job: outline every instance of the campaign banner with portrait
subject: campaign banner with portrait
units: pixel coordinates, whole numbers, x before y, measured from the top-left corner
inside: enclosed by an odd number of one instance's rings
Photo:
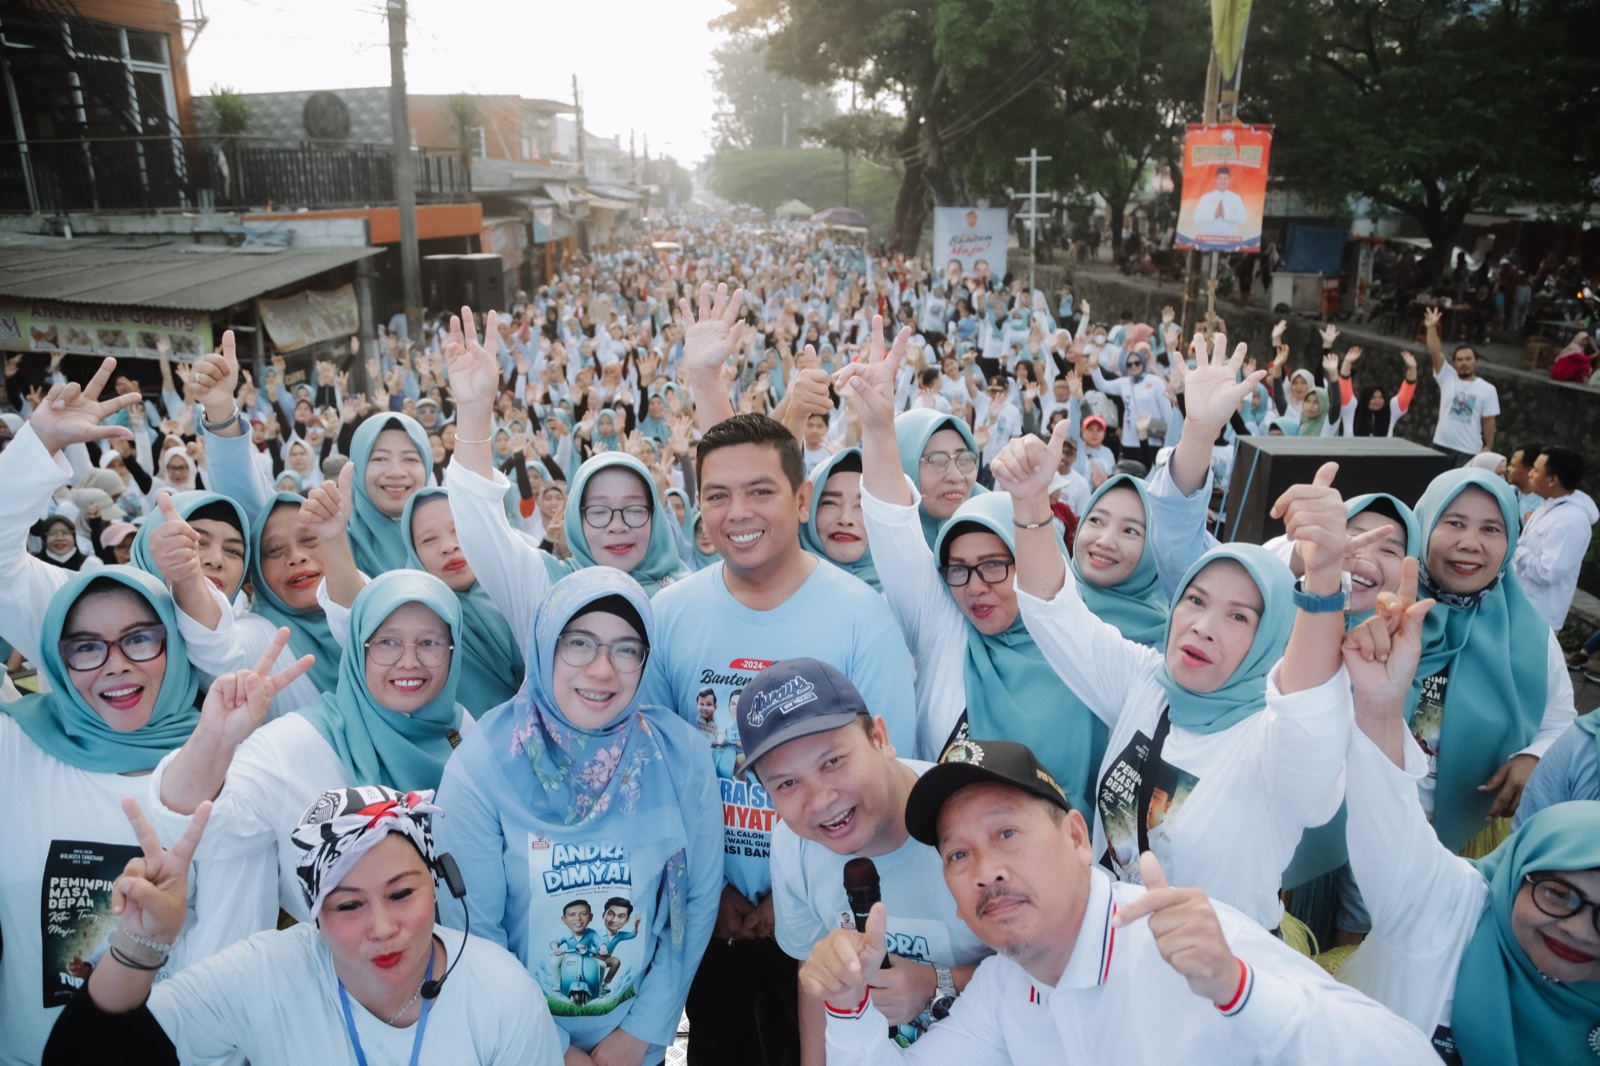
[[[1175,241],[1176,248],[1230,252],[1259,252],[1272,132],[1272,126],[1231,124],[1215,125],[1189,124],[1185,140],[1181,206]]]
[[[1007,211],[1003,208],[935,207],[934,212],[933,268],[943,277],[952,261],[959,261],[963,278],[988,274],[997,278],[1005,276],[1008,229]],[[979,268],[980,261],[987,269]]]

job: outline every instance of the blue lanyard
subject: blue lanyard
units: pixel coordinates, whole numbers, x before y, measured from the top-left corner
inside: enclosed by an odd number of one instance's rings
[[[367,1061],[356,1029],[348,996],[342,981],[338,981],[338,988],[345,1021],[355,1054],[359,1066],[367,1066]],[[409,1066],[417,1066],[423,1041],[432,1000],[424,997],[422,1010],[418,1024]],[[432,942],[429,943],[430,957],[425,980],[431,980],[434,968]]]

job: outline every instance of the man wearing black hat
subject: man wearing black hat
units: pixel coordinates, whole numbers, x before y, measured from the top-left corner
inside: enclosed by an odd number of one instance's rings
[[[968,1066],[1047,1063],[1324,1064],[1437,1064],[1429,1043],[1417,1029],[1331,977],[1235,910],[1209,901],[1200,890],[1169,888],[1154,855],[1141,856],[1144,887],[1115,883],[1094,864],[1088,828],[1049,774],[1024,745],[976,739],[953,745],[910,791],[905,818],[911,837],[937,848],[959,915],[998,955],[984,960],[949,1014],[908,1050],[885,1038],[885,1018],[871,1005],[866,982],[885,954],[886,907],[874,906],[863,933],[836,929],[815,948],[801,969],[802,990],[826,1003],[828,1063],[946,1063]]]
[[[910,1043],[946,1012],[989,950],[958,917],[954,901],[941,881],[939,854],[911,839],[904,821],[907,795],[929,763],[897,758],[882,717],[874,717],[851,681],[831,665],[807,657],[780,661],[760,673],[738,701],[738,726],[747,756],[743,774],[754,774],[770,796],[780,819],[772,832],[771,859],[776,940],[786,953],[800,961],[833,929],[853,927],[854,908],[846,890],[846,865],[854,856],[872,860],[870,876],[891,911],[887,924],[889,966],[867,976],[873,1004],[897,1030],[900,1041]],[[800,1006],[802,1063],[824,1062],[825,1014],[820,997],[802,996]]]

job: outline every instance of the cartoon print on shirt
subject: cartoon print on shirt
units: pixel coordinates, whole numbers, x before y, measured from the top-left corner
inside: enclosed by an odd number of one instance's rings
[[[561,1018],[603,1015],[635,996],[644,961],[640,930],[649,918],[632,897],[630,864],[624,847],[606,842],[554,842],[540,835],[529,835],[530,910],[529,914],[530,972],[545,993],[551,1014]],[[540,955],[541,938],[548,947],[548,954]]]

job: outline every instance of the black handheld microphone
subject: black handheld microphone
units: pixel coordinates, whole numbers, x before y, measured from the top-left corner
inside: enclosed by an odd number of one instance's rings
[[[871,908],[875,904],[881,902],[881,893],[879,876],[874,863],[870,858],[857,857],[849,860],[844,866],[843,881],[852,915],[857,932],[864,933]],[[891,968],[886,953],[880,968]]]
[[[434,862],[434,871],[444,882],[452,897],[462,901],[464,924],[462,944],[456,955],[450,962],[444,975],[438,978],[425,981],[419,990],[423,999],[432,1000],[437,998],[448,978],[460,961],[470,933],[470,914],[466,901],[466,888],[457,864],[450,853],[441,853]]]

